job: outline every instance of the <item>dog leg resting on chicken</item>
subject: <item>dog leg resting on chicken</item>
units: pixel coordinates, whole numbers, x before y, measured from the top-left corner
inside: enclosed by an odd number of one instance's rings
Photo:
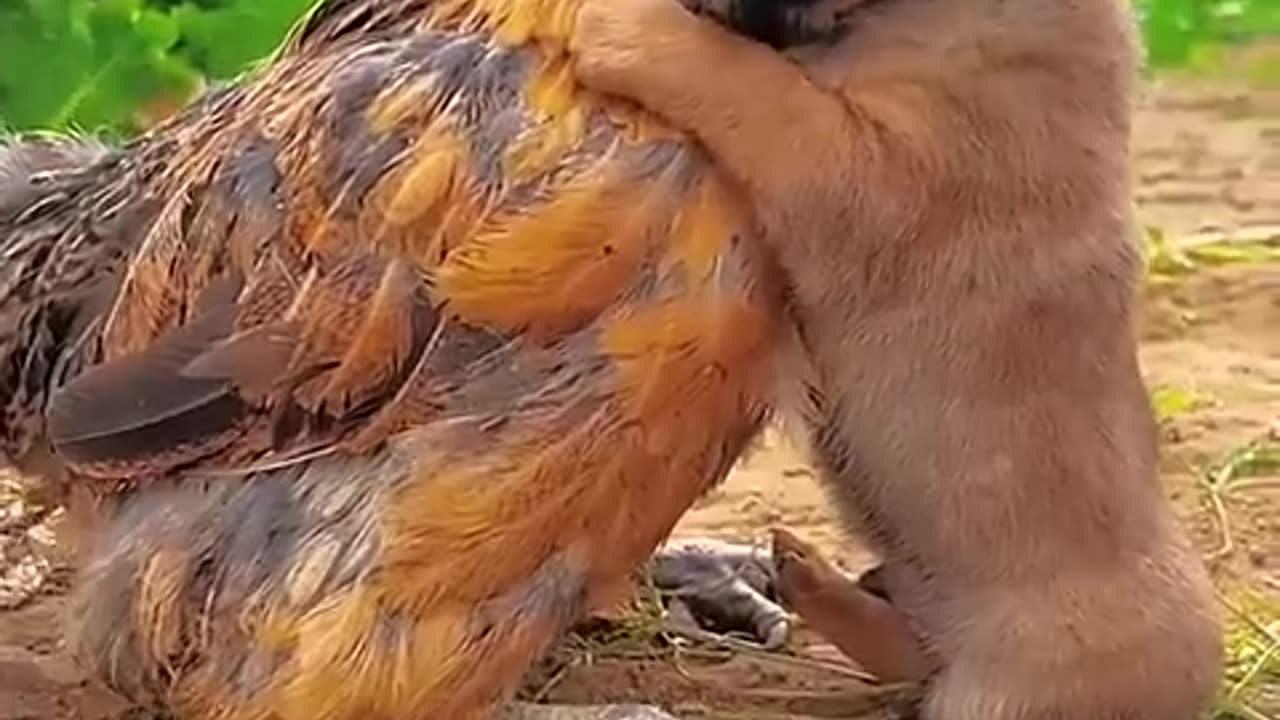
[[[1138,369],[1130,318],[1141,257],[1132,230],[1127,149],[1136,51],[1127,4],[1111,0],[825,0],[775,3],[832,17],[846,32],[833,42],[783,54],[696,17],[673,0],[585,0],[572,43],[578,77],[593,88],[632,100],[696,135],[751,201],[764,241],[784,270],[813,388],[803,412],[833,496],[883,558],[882,584],[928,648],[935,669],[923,710],[927,720],[1193,720],[1214,694],[1220,676],[1221,639],[1208,575],[1171,510],[1157,477],[1154,422]],[[745,0],[701,6],[758,6]]]

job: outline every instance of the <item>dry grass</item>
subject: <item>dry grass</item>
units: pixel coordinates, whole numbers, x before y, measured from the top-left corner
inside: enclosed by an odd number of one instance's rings
[[[1227,657],[1224,688],[1211,717],[1215,720],[1277,720],[1280,716],[1280,600],[1276,600],[1276,587],[1266,587],[1276,579],[1262,575],[1248,582],[1232,582],[1218,588],[1227,619],[1226,643]],[[1237,495],[1269,487],[1280,487],[1280,479],[1258,479],[1263,473],[1272,474],[1280,467],[1280,439],[1269,434],[1233,451],[1220,463],[1203,474],[1202,487],[1206,503],[1213,514],[1220,536],[1220,544],[1207,556],[1210,561],[1227,557],[1239,549],[1233,529],[1231,502]]]
[[[1217,585],[1226,621],[1226,659],[1224,684],[1219,699],[1209,715],[1212,720],[1280,720],[1280,580],[1260,570],[1240,578],[1220,578]],[[1280,415],[1277,422],[1259,435],[1222,455],[1219,459],[1203,468],[1186,468],[1196,478],[1205,510],[1211,517],[1217,542],[1204,553],[1211,567],[1226,562],[1239,553],[1258,549],[1245,547],[1250,541],[1238,536],[1233,508],[1256,493],[1280,489]],[[1148,285],[1171,286],[1200,271],[1229,264],[1280,263],[1280,227],[1245,239],[1221,238],[1174,241],[1155,228],[1148,231]],[[1186,388],[1162,386],[1153,389],[1153,404],[1162,425],[1197,409],[1206,400]]]

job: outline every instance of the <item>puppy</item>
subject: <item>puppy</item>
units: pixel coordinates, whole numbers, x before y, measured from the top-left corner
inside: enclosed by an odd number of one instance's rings
[[[1140,254],[1132,233],[1128,141],[1137,49],[1130,16],[1115,0],[822,0],[781,4],[831,19],[837,36],[786,56],[701,19],[672,0],[584,0],[571,43],[579,79],[589,87],[632,100],[698,138],[749,200],[766,244],[789,279],[792,310],[812,378],[804,415],[816,454],[840,508],[884,559],[883,587],[926,643],[936,666],[921,713],[928,720],[1192,720],[1220,682],[1221,633],[1207,574],[1178,523],[1158,481],[1155,424],[1139,371],[1131,325]]]

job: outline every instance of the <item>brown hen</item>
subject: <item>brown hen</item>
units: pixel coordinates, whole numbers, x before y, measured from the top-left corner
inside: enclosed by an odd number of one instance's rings
[[[636,109],[580,90],[570,76],[562,45],[575,11],[574,0],[333,0],[317,9],[264,70],[219,90],[120,150],[53,142],[10,148],[3,171],[30,176],[0,192],[0,389],[5,453],[27,472],[67,478],[96,497],[73,616],[72,645],[96,674],[129,699],[199,719],[480,718],[505,699],[533,659],[575,618],[611,596],[699,495],[724,476],[766,416],[779,303],[741,207],[695,146]]]

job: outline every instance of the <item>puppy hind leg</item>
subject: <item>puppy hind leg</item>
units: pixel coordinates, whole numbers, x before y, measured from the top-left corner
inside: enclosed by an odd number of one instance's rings
[[[885,682],[922,682],[932,673],[934,664],[905,615],[884,598],[862,587],[858,581],[846,576],[824,560],[817,550],[787,531],[779,529],[774,532],[774,559],[777,569],[779,595],[806,623],[850,658]]]

